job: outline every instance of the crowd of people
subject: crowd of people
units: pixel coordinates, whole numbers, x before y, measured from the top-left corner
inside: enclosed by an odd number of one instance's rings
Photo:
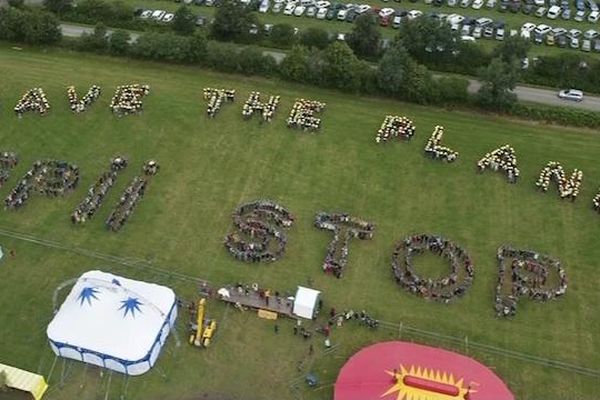
[[[331,213],[319,212],[316,216],[314,226],[320,229],[333,231],[334,237],[328,246],[324,262],[322,268],[325,273],[334,275],[337,278],[341,278],[343,271],[347,265],[349,250],[349,242],[351,238],[358,238],[362,240],[372,239],[374,231],[374,225],[371,223],[344,213]]]
[[[243,106],[242,110],[242,114],[245,119],[250,119],[255,112],[259,112],[262,117],[262,121],[267,122],[271,122],[271,121],[280,101],[280,96],[269,96],[268,102],[264,103],[260,101],[260,92],[251,92],[249,97]]]
[[[444,127],[437,125],[434,130],[431,136],[427,142],[424,150],[426,155],[431,157],[431,158],[444,160],[448,162],[452,162],[456,160],[459,154],[459,153],[447,147],[440,145],[443,137],[444,131]]]
[[[150,160],[145,163],[143,167],[143,176],[136,176],[131,183],[125,190],[114,209],[110,214],[105,222],[108,229],[114,232],[119,231],[124,225],[133,213],[136,206],[143,197],[147,186],[152,176],[159,172],[159,164],[154,160]]]
[[[239,260],[247,262],[275,261],[283,255],[288,238],[280,228],[290,228],[295,218],[290,212],[278,204],[269,200],[259,200],[241,205],[233,214],[233,219],[236,231],[226,236],[223,243],[232,256]]]
[[[600,213],[600,189],[599,191],[594,197],[592,200],[592,202],[594,210]]]
[[[472,283],[474,275],[474,266],[467,252],[453,242],[438,235],[419,234],[407,237],[396,245],[393,255],[392,268],[396,282],[409,291],[424,298],[446,303],[465,294]],[[441,256],[448,260],[450,264],[450,274],[444,278],[434,279],[420,277],[415,271],[413,264],[414,255],[422,254],[426,250]]]
[[[512,183],[517,183],[520,173],[517,164],[516,152],[511,146],[507,144],[486,154],[484,157],[477,162],[478,171],[482,173],[485,169],[489,168],[495,171],[501,170],[506,174],[509,182]]]
[[[71,219],[72,223],[84,223],[88,219],[90,219],[101,205],[106,195],[115,182],[119,171],[124,170],[127,166],[128,162],[126,158],[119,156],[111,160],[110,169],[102,174],[94,184],[89,188],[86,196],[80,204],[75,209],[71,215]]]
[[[150,89],[149,85],[130,84],[128,85],[118,86],[112,99],[110,104],[110,108],[113,113],[119,116],[138,114],[143,111],[143,97],[150,93]]]
[[[305,131],[318,131],[321,126],[321,119],[314,115],[322,112],[325,108],[327,104],[317,101],[302,99],[297,99],[293,105],[287,120],[287,124],[288,128],[299,128]]]
[[[50,105],[42,88],[33,88],[26,92],[18,102],[14,108],[14,111],[17,117],[21,118],[25,112],[36,112],[43,116],[47,114],[50,109]]]
[[[233,102],[235,99],[235,90],[231,89],[226,89],[204,88],[203,91],[203,96],[206,101],[207,99],[207,115],[212,118],[214,118],[221,108],[223,102]]]
[[[75,189],[80,181],[79,169],[76,165],[63,161],[49,160],[43,161],[39,160],[34,163],[32,167],[23,177],[16,186],[9,194],[5,200],[5,206],[9,209],[15,209],[19,208],[25,204],[33,191],[49,197],[54,197],[61,196]]]
[[[86,93],[81,99],[79,99],[76,90],[74,86],[69,86],[67,89],[67,95],[70,108],[72,112],[79,113],[87,110],[88,107],[97,100],[101,93],[101,89],[98,85],[93,85]]]
[[[575,169],[568,180],[562,166],[559,162],[551,161],[542,170],[536,183],[536,187],[546,193],[553,178],[558,185],[559,193],[561,198],[568,198],[574,201],[578,196],[583,177],[583,173],[581,170]]]
[[[13,152],[2,152],[0,155],[0,189],[9,178],[10,176],[10,171],[17,165],[19,160],[17,154]]]
[[[394,139],[409,140],[414,136],[416,129],[413,123],[413,121],[406,117],[387,115],[379,130],[375,139],[376,143],[385,142]]]
[[[536,301],[548,301],[566,294],[568,281],[566,274],[559,261],[534,251],[515,249],[504,245],[498,249],[497,255],[499,271],[495,299],[495,310],[498,316],[504,317],[515,316],[518,298],[526,295]],[[549,283],[550,272],[556,269],[557,283]],[[504,286],[507,279],[510,279],[510,287],[505,290]],[[510,271],[506,271],[509,259],[511,267]]]

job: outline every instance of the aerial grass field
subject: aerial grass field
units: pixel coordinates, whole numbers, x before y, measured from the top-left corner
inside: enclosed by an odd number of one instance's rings
[[[357,96],[271,80],[215,73],[207,70],[51,50],[25,49],[17,51],[4,44],[0,49],[0,150],[18,152],[21,161],[0,191],[3,199],[36,159],[65,159],[81,167],[81,181],[77,190],[65,198],[49,199],[37,196],[17,211],[0,210],[0,244],[6,253],[0,264],[0,361],[44,374],[50,381],[47,399],[319,399],[330,399],[337,372],[349,356],[368,344],[395,337],[440,346],[470,355],[492,367],[520,399],[598,399],[598,378],[575,373],[571,367],[557,368],[525,360],[524,354],[600,370],[600,271],[600,216],[593,211],[590,203],[600,184],[600,136],[598,132],[507,120],[496,116],[423,107],[384,99]],[[220,323],[211,348],[201,351],[186,344],[187,317],[182,309],[176,329],[151,373],[128,380],[72,361],[56,360],[46,340],[45,329],[53,315],[53,294],[58,285],[93,268],[171,286],[182,299],[193,300],[197,294],[196,282],[181,275],[209,280],[215,286],[236,282],[257,283],[275,290],[294,291],[297,285],[310,285],[324,292],[325,308],[365,310],[378,319],[443,335],[417,335],[414,330],[380,328],[376,331],[350,324],[332,332],[333,350],[325,351],[321,335],[307,342],[292,334],[293,321],[277,321],[281,331],[276,335],[273,321],[259,320],[253,311],[242,312],[211,300],[207,312]],[[467,250],[475,263],[475,282],[464,298],[447,305],[426,301],[403,290],[393,281],[390,264],[395,242],[410,234],[427,232],[444,234]],[[493,310],[497,248],[504,244],[533,249],[560,259],[570,280],[566,296],[545,304],[521,299],[516,318],[497,319]],[[239,204],[262,198],[274,199],[296,215],[284,258],[272,264],[245,264],[232,258],[223,247],[223,237],[232,230],[231,213]],[[376,223],[374,239],[351,242],[348,268],[340,281],[322,273],[321,266],[331,234],[312,227],[317,211],[343,211]],[[73,227],[68,216],[114,155],[125,154],[130,162],[92,221]],[[118,233],[108,232],[103,223],[127,184],[150,157],[162,165],[125,228]],[[560,161],[568,172],[577,167],[585,172],[581,196],[573,203],[560,200],[555,186],[547,193],[537,192],[534,183],[542,167],[550,160]],[[514,186],[499,173],[476,174],[475,162],[486,153],[509,142],[516,150],[522,177]],[[301,97],[327,102],[321,131],[315,135],[286,128],[285,120],[295,99]],[[152,86],[142,115],[116,118],[107,107],[117,84],[144,83]],[[281,95],[282,101],[271,124],[243,120],[240,107],[252,90]],[[385,115],[404,115],[414,120],[418,132],[409,143],[375,144],[374,137]],[[46,117],[28,114],[20,121],[11,110],[24,92],[33,87],[43,87],[53,108]],[[461,153],[453,165],[423,157],[423,146],[437,124],[445,125],[444,144]],[[93,84],[101,85],[104,93],[88,112],[74,116],[68,108],[65,87],[74,84],[82,94]],[[206,117],[203,87],[233,88],[237,91],[236,103],[224,105],[214,120]],[[416,258],[416,268],[434,275],[448,268],[439,258]],[[306,388],[301,378],[313,371],[321,381],[317,388]],[[504,349],[493,354],[468,344],[477,343]],[[315,355],[308,355],[309,343],[314,344]],[[50,242],[26,240],[22,235]]]

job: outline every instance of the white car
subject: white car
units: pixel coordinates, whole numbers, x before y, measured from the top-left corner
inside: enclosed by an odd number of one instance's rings
[[[455,7],[457,5],[458,1],[459,0],[448,0],[447,3],[449,7]]]
[[[336,37],[337,40],[340,41],[345,41],[346,35],[345,33],[338,33]]]
[[[174,14],[172,13],[166,13],[161,20],[163,22],[171,22],[174,18]]]
[[[260,5],[258,10],[260,14],[261,13],[267,13],[267,12],[269,9],[270,5],[268,0],[264,0]]]
[[[303,15],[306,9],[306,7],[301,5],[294,9],[294,15],[298,17]]]
[[[576,29],[572,29],[568,32],[568,36],[572,38],[579,38],[581,35],[582,34],[581,30]]]
[[[293,14],[296,7],[296,4],[292,3],[288,3],[285,8],[283,12],[284,15],[291,15]]]
[[[536,29],[536,24],[528,22],[526,22],[521,28],[521,32],[528,31],[526,32],[531,32]]]
[[[476,25],[482,27],[484,27],[488,25],[493,23],[493,20],[489,18],[483,17],[476,20]]]
[[[271,8],[272,13],[277,13],[281,12],[281,11],[283,7],[283,2],[276,2],[273,6],[272,10]]]
[[[331,3],[328,1],[319,1],[315,3],[315,6],[320,9],[322,8],[326,8],[330,7]]]
[[[145,10],[140,14],[140,18],[142,19],[146,19],[150,18],[153,12],[153,10]]]
[[[539,7],[545,6],[545,0],[534,0],[534,4]]]
[[[395,13],[395,10],[392,8],[384,8],[379,12],[379,16],[382,18],[386,18],[389,17]]]
[[[562,90],[558,93],[558,97],[562,99],[568,100],[577,101],[579,102],[583,100],[584,96],[582,91],[580,90],[573,89],[569,89],[567,90]]]
[[[574,20],[577,22],[581,22],[585,19],[586,13],[586,11],[582,10],[578,10],[575,15]]]
[[[562,10],[561,7],[557,6],[554,6],[550,7],[547,13],[547,18],[554,20],[555,19],[559,16]]]
[[[490,9],[492,9],[496,7],[496,5],[497,1],[495,0],[488,0],[486,4],[486,7]]]
[[[478,10],[482,8],[484,4],[484,0],[474,0],[473,5],[472,3],[472,8]]]
[[[504,28],[500,28],[496,30],[496,34],[495,39],[501,41],[505,40],[504,39],[505,34],[505,30]]]
[[[337,19],[340,21],[344,21],[346,18],[348,11],[343,9],[339,11],[337,15]]]
[[[166,13],[166,11],[162,10],[156,10],[152,13],[151,18],[157,20],[161,20],[164,16]]]
[[[466,42],[476,42],[476,39],[472,36],[464,35],[460,37],[461,41]]]
[[[600,11],[593,11],[589,14],[588,19],[588,21],[594,23],[598,22],[598,21],[600,18]]]
[[[407,15],[408,20],[413,20],[422,16],[423,14],[423,12],[419,10],[412,10],[408,12]]]
[[[320,8],[317,12],[316,18],[319,19],[325,19],[328,12],[328,8]]]
[[[360,5],[356,10],[357,13],[362,14],[367,12],[371,10],[371,6],[369,5]]]
[[[306,17],[315,17],[317,12],[317,8],[313,6],[309,7],[308,7],[306,11]]]
[[[481,38],[482,34],[482,27],[480,26],[476,26],[473,30],[472,34],[473,38],[477,39]]]
[[[456,24],[460,24],[465,18],[464,16],[457,14],[451,14],[447,16],[446,21],[447,23],[451,25]]]
[[[544,36],[549,33],[553,29],[549,26],[544,24],[540,24],[535,28],[534,32],[539,35],[543,35]]]

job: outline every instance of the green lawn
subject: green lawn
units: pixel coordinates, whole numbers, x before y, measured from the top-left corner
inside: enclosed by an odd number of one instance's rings
[[[474,350],[468,340],[596,369],[600,369],[599,248],[600,218],[590,208],[600,180],[598,132],[509,121],[498,117],[430,108],[383,99],[363,97],[275,81],[215,73],[206,70],[50,50],[16,50],[0,46],[0,138],[3,150],[18,151],[22,161],[0,193],[2,199],[36,159],[51,157],[69,160],[81,166],[82,178],[77,192],[65,198],[50,200],[36,197],[18,212],[1,211],[0,228],[22,232],[68,245],[149,263],[155,268],[205,278],[217,285],[238,281],[254,282],[283,291],[308,282],[325,293],[325,307],[365,309],[379,319],[468,339],[463,346],[390,330],[371,331],[348,325],[332,333],[336,350],[325,355],[321,340],[313,342],[317,353],[309,358],[307,343],[292,335],[292,321],[280,321],[281,332],[276,336],[272,322],[210,302],[209,313],[220,321],[213,347],[201,352],[185,344],[186,315],[181,314],[178,324],[181,347],[170,339],[153,372],[128,382],[112,374],[108,399],[117,399],[127,387],[127,399],[192,399],[206,393],[230,395],[243,400],[284,399],[331,399],[332,383],[346,358],[368,343],[399,337],[464,351],[493,367],[520,399],[594,399],[598,393],[598,379]],[[1,236],[0,245],[17,253],[0,261],[0,361],[48,375],[54,358],[45,338],[45,329],[52,316],[52,294],[58,284],[90,269],[98,268],[171,286],[182,298],[193,299],[196,285],[147,269],[137,268]],[[394,242],[411,233],[438,232],[467,248],[476,266],[475,282],[465,297],[450,306],[427,302],[399,289],[391,277],[390,263]],[[496,320],[493,309],[497,247],[505,243],[539,250],[561,259],[571,281],[565,298],[543,305],[523,300],[514,320]],[[296,214],[285,257],[272,265],[244,264],[227,255],[221,238],[231,230],[231,213],[239,203],[260,198],[275,199]],[[351,242],[348,270],[340,281],[325,275],[319,270],[331,235],[312,226],[316,211],[346,211],[376,223],[374,240]],[[103,399],[110,376],[74,363],[57,363],[50,378],[49,399]],[[71,226],[68,216],[113,155],[125,153],[131,161],[95,218],[84,226]],[[156,158],[162,166],[126,227],[116,234],[107,231],[102,224],[125,186],[148,158]],[[574,203],[560,201],[555,188],[545,195],[536,191],[533,184],[541,168],[550,160],[560,160],[566,169],[581,168],[585,174],[581,197]],[[522,179],[517,185],[509,185],[499,173],[475,174],[475,161],[488,151],[507,142],[516,147]],[[321,133],[314,135],[286,129],[285,118],[297,96],[327,102]],[[107,108],[115,85],[133,82],[151,84],[143,115],[118,119]],[[267,125],[241,119],[241,105],[251,90],[283,96],[275,121]],[[386,114],[406,115],[414,120],[418,132],[410,143],[375,145],[374,135]],[[29,115],[18,121],[11,109],[27,88],[43,86],[54,109],[46,118]],[[446,126],[445,144],[461,152],[458,162],[450,165],[423,157],[423,145],[437,123]],[[82,92],[92,84],[100,84],[105,92],[89,112],[76,116],[69,112],[64,88],[73,83]],[[202,87],[236,88],[236,104],[225,106],[213,121],[205,116]],[[290,384],[309,369],[315,371],[323,384],[315,390],[290,391]],[[415,264],[435,273],[440,261],[425,256]]]

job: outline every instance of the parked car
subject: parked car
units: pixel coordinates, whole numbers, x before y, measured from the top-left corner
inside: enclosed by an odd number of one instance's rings
[[[472,8],[478,10],[482,8],[484,4],[484,0],[474,0],[472,6]]]
[[[260,3],[258,11],[260,13],[267,13],[270,7],[270,4],[268,0],[264,0]]]
[[[448,0],[447,3],[448,6],[451,7],[456,7],[458,3],[458,0]]]
[[[537,17],[541,18],[542,17],[546,14],[547,10],[545,7],[539,7],[536,11],[534,15]]]
[[[495,8],[496,6],[497,1],[495,0],[487,0],[486,7],[486,8],[491,9]]]
[[[482,37],[482,27],[478,26],[477,26],[473,29],[472,36],[476,39],[478,39]]]
[[[484,27],[493,23],[493,22],[494,21],[489,18],[481,17],[483,18],[478,18],[475,22],[476,26]],[[464,20],[464,17],[463,18]]]
[[[471,4],[471,0],[461,0],[460,2],[460,6],[463,8],[467,8]]]
[[[284,9],[283,14],[286,15],[291,15],[294,13],[296,6],[296,4],[294,3],[288,3]]]
[[[356,11],[357,13],[362,14],[367,12],[371,10],[371,6],[369,5],[364,4],[359,6],[358,7]]]
[[[584,39],[581,43],[581,50],[585,52],[590,52],[592,47],[592,44],[590,39]]]
[[[600,52],[600,39],[594,39],[593,42],[593,48],[595,52]]]
[[[548,33],[552,31],[552,29],[550,26],[543,24],[539,24],[534,30],[534,31],[536,34],[540,34],[544,36],[548,34]]]
[[[317,19],[321,19],[321,20],[326,18],[328,11],[329,11],[328,8],[319,8],[317,12],[316,17]]]
[[[392,24],[392,28],[397,29],[400,27],[402,21],[402,17],[396,15],[393,17]]]
[[[460,37],[461,41],[466,42],[472,42],[472,43],[476,42],[476,39],[472,36],[467,35],[463,35]]]
[[[272,32],[272,30],[274,25],[272,24],[265,24],[263,27],[263,32],[265,36],[270,36]]]
[[[535,9],[535,6],[532,4],[526,4],[522,9],[522,13],[526,15],[529,15],[533,13]]]
[[[590,39],[590,40],[594,39],[599,36],[599,34],[596,30],[590,29],[585,32],[583,36],[584,36],[585,39]]]
[[[553,20],[555,19],[560,15],[561,9],[560,7],[555,5],[550,7],[547,13],[547,18]]]
[[[510,4],[508,0],[501,0],[499,5],[498,10],[503,13],[507,11],[509,7],[509,3]]]
[[[488,26],[484,28],[483,33],[483,37],[489,39],[493,37],[494,32],[494,28],[492,26]]]
[[[407,16],[408,20],[413,20],[422,16],[423,14],[423,12],[419,10],[412,10],[408,12]]]
[[[172,13],[166,13],[161,20],[163,22],[170,23],[174,18],[174,14]]]
[[[512,1],[509,6],[509,10],[513,13],[517,13],[520,11],[521,7],[521,2],[519,1]]]
[[[355,21],[359,14],[356,10],[352,9],[348,11],[345,21],[351,23]]]
[[[573,49],[578,49],[580,46],[580,42],[579,38],[576,37],[572,37],[570,41],[569,46]]]
[[[328,20],[332,20],[337,18],[338,13],[340,10],[341,9],[334,8],[330,8],[327,12],[326,16],[324,17]]]
[[[592,23],[597,23],[600,18],[600,11],[593,11],[589,14],[588,19],[588,21]]]
[[[379,11],[379,16],[382,17],[389,17],[395,14],[395,10],[392,8],[384,8]]]
[[[564,20],[569,20],[571,17],[571,12],[570,8],[564,8],[562,14],[561,13],[561,18]]]
[[[556,40],[556,45],[561,48],[566,48],[568,44],[569,40],[566,35],[560,35],[562,36],[558,36]]]
[[[151,18],[158,21],[162,19],[167,12],[163,10],[156,10],[152,12]]]
[[[575,15],[574,20],[578,22],[582,22],[585,18],[586,14],[585,10],[578,10]]]
[[[558,97],[565,100],[577,101],[579,102],[583,100],[584,99],[584,95],[582,91],[581,90],[573,89],[569,89],[567,90],[562,90],[558,92]]]
[[[504,39],[505,34],[505,30],[502,26],[502,28],[498,28],[496,31],[495,39],[501,41],[505,40]]]
[[[153,10],[146,10],[142,12],[139,17],[142,19],[147,19],[151,17],[153,13]]]
[[[305,14],[307,18],[308,17],[315,17],[317,12],[317,8],[314,6],[310,6],[312,7],[308,7]]]

